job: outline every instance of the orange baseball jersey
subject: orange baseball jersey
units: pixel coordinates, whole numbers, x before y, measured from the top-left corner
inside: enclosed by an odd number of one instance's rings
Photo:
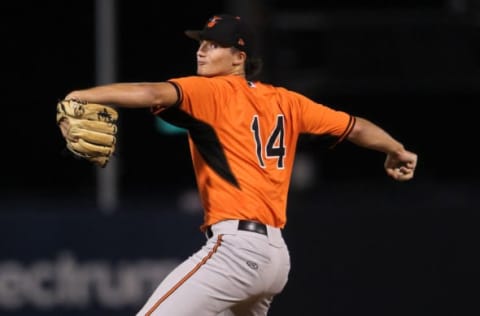
[[[180,97],[178,105],[165,110],[152,108],[153,113],[173,124],[187,129],[191,155],[199,192],[204,209],[204,220],[201,229],[225,219],[245,219],[258,221],[276,227],[283,228],[286,222],[287,198],[298,138],[302,134],[330,135],[335,142],[343,140],[353,127],[355,121],[354,117],[344,112],[334,110],[297,93],[286,89],[259,82],[250,82],[240,76],[231,75],[208,78],[196,76],[169,79],[177,88]]]

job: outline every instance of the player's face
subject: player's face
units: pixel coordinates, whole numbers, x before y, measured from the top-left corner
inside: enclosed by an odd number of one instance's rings
[[[243,64],[245,57],[245,53],[229,47],[223,47],[212,41],[202,40],[197,51],[197,74],[200,76],[210,77],[214,76],[234,74],[243,74]]]

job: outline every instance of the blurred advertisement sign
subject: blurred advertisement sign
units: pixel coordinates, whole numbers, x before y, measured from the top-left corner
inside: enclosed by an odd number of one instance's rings
[[[134,212],[111,216],[107,216],[93,212],[60,212],[20,212],[0,213],[0,315],[30,316],[35,315],[107,315],[111,313],[117,315],[131,315],[138,311],[159,283],[172,269],[201,245],[204,237],[197,228],[201,220],[195,216],[170,212],[148,213]]]

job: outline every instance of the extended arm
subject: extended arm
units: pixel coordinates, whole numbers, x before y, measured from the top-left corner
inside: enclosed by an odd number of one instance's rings
[[[413,178],[415,169],[417,164],[417,154],[416,154],[405,149],[403,145],[395,139],[383,129],[371,122],[361,117],[356,117],[356,122],[354,127],[346,139],[359,146],[378,151],[383,152],[387,155],[385,160],[384,167],[388,175],[394,179],[400,181],[405,181]]]
[[[68,94],[64,99],[75,99],[92,103],[109,104],[126,108],[141,108],[156,107],[165,108],[173,105],[178,101],[178,97],[176,89],[172,84],[165,82],[157,83],[117,83],[98,86],[87,89],[74,91]]]
[[[158,109],[164,109],[177,103],[179,97],[176,88],[170,83],[164,81],[159,83],[118,83],[103,85],[81,90],[71,92],[64,98],[67,100],[73,99],[85,102],[103,104],[113,105],[126,108],[144,108],[155,107]],[[68,120],[61,120],[58,124],[64,137],[72,142],[79,141],[72,137],[70,131],[71,127]]]

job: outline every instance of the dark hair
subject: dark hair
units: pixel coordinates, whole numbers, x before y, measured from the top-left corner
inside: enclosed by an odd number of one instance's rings
[[[247,59],[245,63],[245,74],[247,79],[249,80],[253,79],[260,74],[263,68],[263,61],[261,58],[257,57],[248,57],[247,55]]]
[[[245,76],[247,80],[251,80],[253,79],[260,74],[263,68],[263,60],[259,57],[256,55],[252,57],[250,57],[247,53],[247,57],[244,66]],[[241,51],[240,50],[234,47],[230,47],[233,52],[237,51]]]

